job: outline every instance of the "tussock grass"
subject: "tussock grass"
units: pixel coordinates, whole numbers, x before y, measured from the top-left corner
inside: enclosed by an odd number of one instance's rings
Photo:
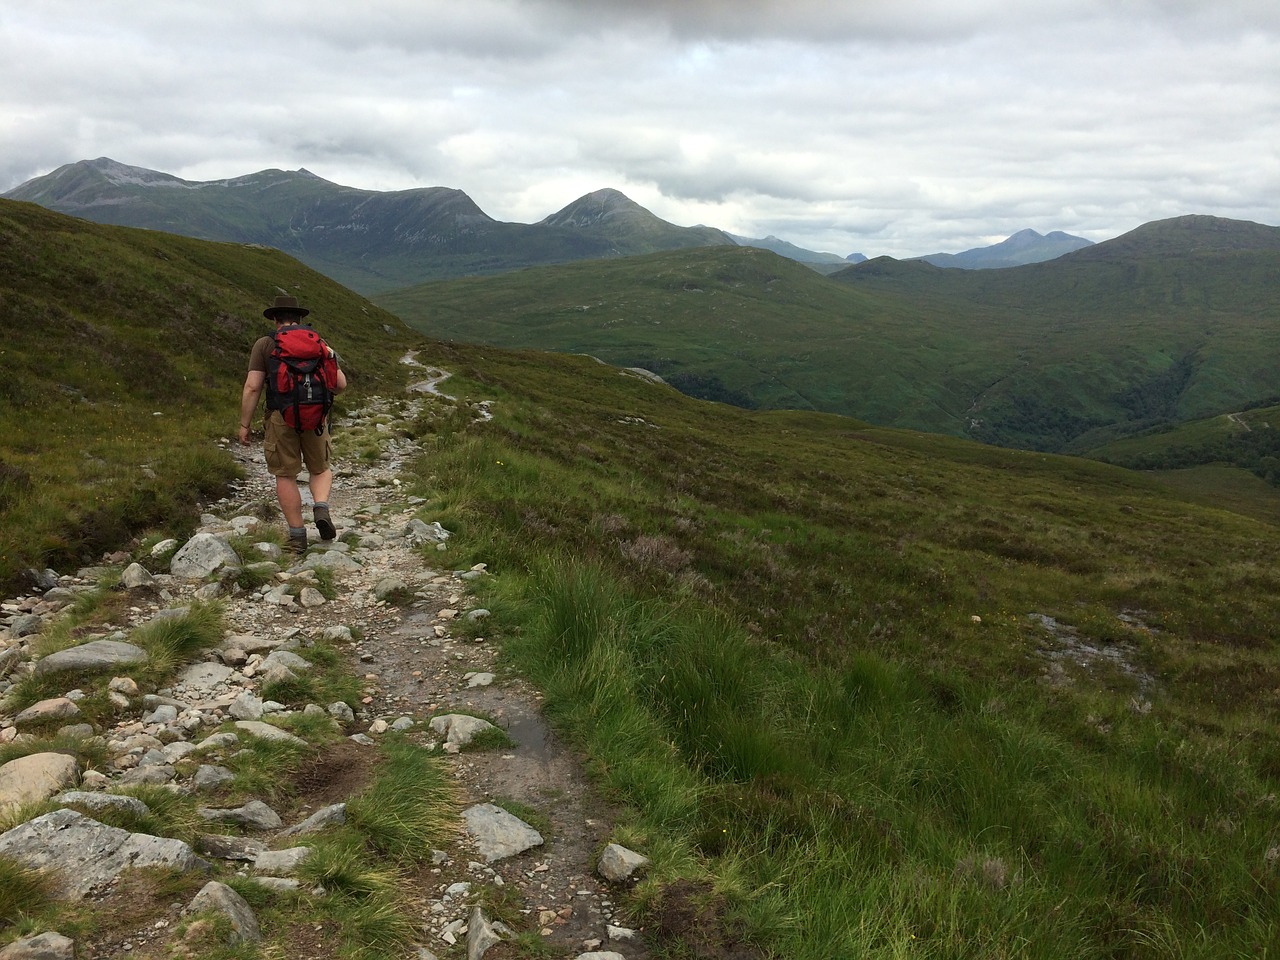
[[[139,627],[130,634],[130,641],[148,653],[147,672],[164,679],[172,674],[177,666],[222,640],[224,627],[224,608],[217,601],[210,603],[194,603],[181,615],[156,619]]]
[[[52,907],[55,902],[55,888],[48,878],[7,858],[0,857],[0,932],[34,918]]]
[[[299,869],[299,876],[305,883],[323,886],[328,892],[323,905],[323,919],[339,924],[345,956],[371,960],[406,952],[418,930],[400,898],[402,876],[396,869],[372,865],[361,837],[352,830],[316,841],[311,853]]]
[[[439,761],[422,748],[402,738],[390,736],[382,742],[382,751],[386,760],[373,784],[361,795],[348,802],[347,819],[364,837],[373,848],[399,861],[412,861],[429,855],[430,848],[442,846],[452,834],[456,826],[452,783]]]
[[[177,839],[192,844],[199,833],[209,832],[216,828],[197,814],[197,809],[201,804],[196,798],[152,785],[138,785],[120,789],[120,793],[138,799],[148,807],[149,814],[136,816],[126,811],[109,807],[94,813],[94,818],[129,831]]]
[[[264,699],[269,699],[300,709],[310,703],[325,706],[336,701],[357,704],[360,697],[360,680],[346,666],[337,650],[328,643],[319,642],[299,653],[313,665],[313,669],[298,673],[295,678],[265,683],[261,692]],[[318,725],[309,718],[299,716],[298,722],[307,722],[307,729],[326,739],[331,733],[331,724],[327,717],[317,719],[321,721]]]
[[[241,735],[241,748],[224,760],[226,766],[235,774],[235,779],[228,785],[237,796],[273,800],[287,794],[290,788],[289,777],[297,771],[314,750],[310,746]]]

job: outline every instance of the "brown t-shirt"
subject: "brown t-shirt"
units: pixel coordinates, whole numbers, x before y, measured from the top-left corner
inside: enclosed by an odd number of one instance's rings
[[[249,363],[249,371],[258,371],[266,374],[268,370],[268,360],[274,346],[274,338],[270,336],[263,336],[255,342],[252,348]]]

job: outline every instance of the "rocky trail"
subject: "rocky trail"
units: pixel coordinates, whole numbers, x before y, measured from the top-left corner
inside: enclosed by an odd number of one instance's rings
[[[166,573],[117,555],[101,568],[40,575],[40,589],[5,602],[0,614],[0,684],[6,690],[29,673],[92,676],[92,683],[17,711],[0,702],[0,745],[61,735],[101,738],[110,758],[104,769],[82,770],[66,752],[38,750],[0,767],[0,813],[9,825],[21,804],[52,799],[61,807],[0,834],[0,855],[53,872],[65,898],[79,898],[103,919],[79,943],[53,930],[29,934],[0,950],[0,959],[196,956],[184,944],[193,911],[210,910],[229,916],[234,939],[271,938],[244,900],[218,880],[238,873],[297,896],[296,865],[307,856],[306,836],[343,816],[344,802],[365,787],[375,766],[379,739],[395,731],[441,756],[456,784],[458,824],[453,841],[403,877],[403,892],[419,936],[407,957],[509,958],[526,955],[511,941],[516,932],[487,916],[477,903],[514,899],[519,930],[539,936],[540,956],[617,960],[648,957],[642,931],[630,929],[618,903],[645,858],[610,842],[613,823],[571,751],[543,724],[536,690],[498,667],[496,646],[483,636],[487,613],[471,595],[476,581],[493,575],[484,565],[454,570],[446,530],[422,517],[397,475],[417,449],[392,429],[396,417],[409,416],[439,395],[436,375],[409,405],[372,402],[340,428],[362,427],[381,437],[381,459],[357,468],[336,463],[332,504],[338,539],[313,549],[292,566],[268,540],[254,545],[257,556],[237,557],[227,541],[250,541],[274,495],[259,446],[233,449],[248,478],[223,501],[207,506],[196,535],[184,544],[156,545],[157,557],[174,550]],[[360,703],[306,704],[307,714],[327,713],[344,735],[316,748],[287,802],[219,803],[218,786],[231,776],[222,761],[249,737],[278,737],[273,720],[291,711],[260,696],[263,684],[310,668],[306,651],[319,640],[335,645],[362,683]],[[122,674],[141,651],[127,642],[132,628],[215,597],[225,609],[226,637],[202,659],[181,665],[170,686],[146,691]],[[102,825],[92,815],[103,804],[124,804],[120,786],[151,784],[209,799],[200,816],[236,826],[228,835],[212,833],[194,845]],[[77,637],[78,646],[42,657],[34,655],[40,637],[81,594],[119,576],[128,618]],[[210,880],[193,902],[141,894],[126,867],[148,864],[201,872]],[[321,924],[289,934],[290,960],[338,956],[340,933]],[[103,730],[78,721],[77,702],[108,686],[115,722]],[[463,749],[480,726],[479,714],[505,730],[510,743],[491,749]],[[237,585],[237,573],[252,568],[267,582],[250,590]],[[501,808],[533,809],[542,832]]]

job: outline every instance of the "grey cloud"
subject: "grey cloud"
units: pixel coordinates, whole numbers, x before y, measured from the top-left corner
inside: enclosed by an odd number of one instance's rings
[[[1173,0],[1054,0],[1015,7],[996,2],[775,0],[622,2],[618,0],[388,0],[364,7],[327,0],[116,5],[46,0],[6,8],[0,28],[0,191],[73,160],[102,155],[195,179],[218,179],[268,167],[307,168],[330,180],[375,190],[444,184],[468,191],[493,217],[537,220],[593,188],[616,186],[675,223],[703,222],[758,236],[772,233],[813,249],[906,255],[967,248],[1027,226],[1102,238],[1174,210],[1280,222],[1280,3],[1226,0],[1211,5]]]

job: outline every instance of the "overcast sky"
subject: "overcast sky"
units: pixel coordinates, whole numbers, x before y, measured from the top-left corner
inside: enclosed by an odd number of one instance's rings
[[[533,223],[594,189],[613,187],[677,225],[703,223],[752,237],[775,235],[812,249],[904,257],[987,245],[1026,227],[1106,240],[1151,220],[1197,212],[1280,225],[1280,0],[447,0],[0,0],[0,193],[67,163],[101,156],[195,180],[227,179],[267,168],[305,169],[339,184],[378,190],[444,185],[464,190],[493,218]]]

